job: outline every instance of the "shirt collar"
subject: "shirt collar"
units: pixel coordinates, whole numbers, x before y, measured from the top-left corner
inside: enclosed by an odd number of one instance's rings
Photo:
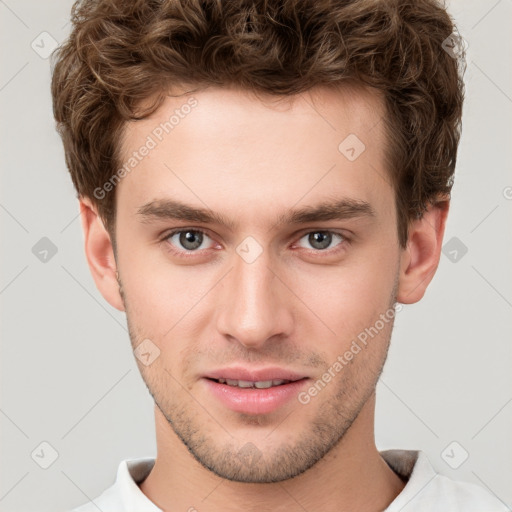
[[[158,508],[153,502],[148,499],[138,486],[149,474],[155,463],[155,458],[137,459],[125,460],[120,463],[117,473],[116,484],[118,487],[124,510],[137,510],[137,512],[162,512],[162,509]]]

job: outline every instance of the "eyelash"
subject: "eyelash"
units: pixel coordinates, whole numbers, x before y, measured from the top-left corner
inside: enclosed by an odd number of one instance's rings
[[[212,239],[208,232],[199,228],[180,228],[167,233],[162,237],[161,242],[165,242],[166,250],[181,257],[188,258],[192,258],[201,252],[208,249],[204,249],[192,251],[183,249],[183,250],[176,249],[169,241],[175,234],[181,233],[189,231],[197,233],[201,233]],[[299,241],[307,235],[314,233],[327,233],[341,237],[342,239],[335,247],[328,249],[321,250],[317,249],[305,249],[306,251],[318,254],[319,255],[326,254],[333,255],[342,250],[344,250],[346,245],[351,243],[351,239],[344,234],[335,231],[324,229],[314,229],[302,233],[298,239]]]

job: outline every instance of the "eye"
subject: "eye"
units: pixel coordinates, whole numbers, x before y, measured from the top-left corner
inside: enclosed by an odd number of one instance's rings
[[[207,240],[213,241],[211,239],[204,231],[192,229],[186,229],[182,230],[177,230],[170,233],[163,239],[168,242],[180,251],[191,252],[196,252],[201,249],[205,249],[209,248]]]
[[[301,243],[304,239],[314,250],[321,251],[326,250],[332,248],[331,245],[334,241],[340,242],[336,245],[339,245],[346,240],[341,234],[329,231],[312,231],[303,236],[299,241],[299,246],[309,248]]]

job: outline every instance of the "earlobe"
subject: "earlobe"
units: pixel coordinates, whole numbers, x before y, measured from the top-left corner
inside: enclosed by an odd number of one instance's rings
[[[400,271],[397,301],[404,304],[410,304],[418,302],[424,295],[426,290],[434,275],[439,263],[443,239],[449,207],[449,200],[445,199],[430,206],[420,219],[413,220],[409,226],[409,233],[407,246],[402,252],[400,263]]]
[[[117,264],[115,260],[112,244],[109,233],[105,228],[102,220],[98,213],[96,208],[88,198],[81,197],[79,202],[81,219],[84,236],[84,245],[87,261],[93,278],[98,289],[109,304],[121,311],[125,310],[119,287],[117,276]]]

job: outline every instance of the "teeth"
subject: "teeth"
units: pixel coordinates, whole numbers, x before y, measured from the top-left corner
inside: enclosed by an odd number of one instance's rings
[[[249,388],[266,389],[274,386],[278,386],[290,382],[290,381],[281,379],[264,381],[255,381],[257,382],[240,380],[224,379],[220,378],[217,379],[219,383],[224,384],[231,386],[243,388]]]
[[[272,386],[273,382],[271,381],[259,381],[254,383],[254,386],[259,389],[264,389],[269,388]]]

